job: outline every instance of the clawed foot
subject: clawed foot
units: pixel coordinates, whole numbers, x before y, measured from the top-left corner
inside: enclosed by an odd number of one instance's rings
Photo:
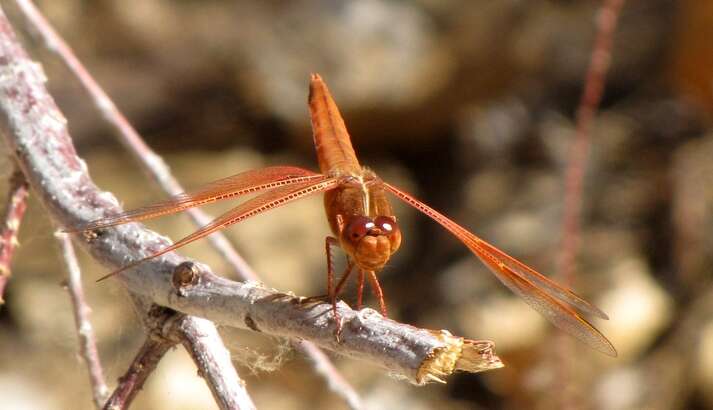
[[[334,332],[335,340],[337,343],[341,343],[341,335],[343,328],[343,324],[341,318],[336,311],[335,311],[333,315],[333,319],[335,323],[335,328]]]
[[[336,342],[339,343],[341,342],[341,337],[343,326],[342,319],[337,310],[336,303],[336,299],[333,300],[330,295],[316,295],[318,296],[304,297],[300,298],[299,301],[301,304],[322,303],[330,303],[332,306],[332,316],[335,326],[334,334]]]

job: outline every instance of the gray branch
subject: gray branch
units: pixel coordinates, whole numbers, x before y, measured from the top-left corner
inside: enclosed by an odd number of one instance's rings
[[[255,406],[245,388],[245,384],[239,377],[231,363],[230,353],[224,345],[216,328],[210,321],[201,318],[187,316],[176,322],[174,328],[185,348],[189,353],[200,370],[200,374],[206,381],[221,409],[255,410]],[[223,387],[231,389],[228,394],[215,390]]]
[[[108,396],[108,389],[106,385],[97,349],[94,331],[89,318],[91,310],[85,298],[82,286],[80,269],[72,243],[66,234],[60,233],[56,235],[60,245],[67,272],[67,278],[66,285],[72,302],[75,324],[79,340],[79,351],[88,369],[95,407],[101,409]]]

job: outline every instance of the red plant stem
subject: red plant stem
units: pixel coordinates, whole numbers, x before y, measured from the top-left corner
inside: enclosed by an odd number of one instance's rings
[[[128,408],[136,395],[142,388],[149,375],[153,372],[160,360],[169,349],[175,345],[175,343],[162,339],[156,339],[153,335],[149,335],[125,374],[119,378],[119,384],[105,404],[103,409],[108,410],[118,410]]]
[[[564,216],[563,214],[560,252],[558,256],[557,271],[565,284],[570,285],[574,282],[574,261],[579,248],[583,184],[584,175],[591,143],[591,127],[602,97],[604,88],[606,75],[610,65],[613,37],[617,22],[624,0],[605,0],[600,9],[596,20],[597,32],[585,81],[585,88],[580,100],[576,116],[576,133],[569,153],[565,179]]]
[[[28,189],[28,184],[20,170],[16,170],[10,178],[9,191],[2,217],[3,224],[0,233],[0,306],[4,303],[3,297],[4,291],[11,274],[11,262],[14,251],[18,244],[17,237],[21,221],[22,221],[27,205]]]
[[[75,324],[78,334],[80,355],[86,363],[89,373],[95,407],[100,409],[107,398],[108,392],[96,345],[94,332],[89,317],[91,311],[85,299],[81,281],[81,273],[72,242],[67,234],[60,233],[56,235],[60,243],[63,257],[68,271],[67,287],[72,301]]]
[[[30,0],[15,0],[32,28],[38,32],[48,49],[56,53],[61,60],[79,81],[93,100],[104,118],[115,130],[120,141],[136,158],[147,174],[167,193],[173,195],[184,191],[161,158],[150,149],[109,97],[77,58],[68,44],[64,41]],[[345,380],[328,357],[320,351],[318,347],[307,341],[301,341],[295,345],[314,362],[318,374],[323,375],[329,387],[353,407],[357,393]],[[233,247],[223,233],[217,231],[207,238],[212,245],[231,266],[236,273],[244,280],[259,281],[259,277]],[[205,226],[213,219],[196,207],[186,211],[197,226]]]
[[[557,260],[557,274],[565,285],[571,286],[575,281],[575,261],[579,250],[580,238],[583,184],[591,142],[591,128],[603,95],[606,75],[610,66],[612,45],[617,22],[624,0],[605,0],[600,7],[596,21],[596,36],[585,81],[584,91],[581,96],[576,115],[576,132],[570,148],[565,177],[564,200],[560,250]],[[576,382],[572,382],[571,367],[573,354],[570,340],[560,332],[557,342],[557,384],[559,408],[568,409],[582,407],[578,396],[581,391]]]

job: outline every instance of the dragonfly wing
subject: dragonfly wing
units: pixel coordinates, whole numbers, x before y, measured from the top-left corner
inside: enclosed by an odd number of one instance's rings
[[[313,194],[332,189],[339,184],[339,180],[335,178],[330,178],[320,175],[318,180],[294,185],[278,187],[257,196],[225,213],[193,233],[156,253],[125,266],[99,279],[100,281],[133,267],[143,262],[172,251],[204,237],[223,228],[278,207]]]
[[[279,166],[247,171],[212,182],[196,191],[178,194],[166,200],[97,220],[66,230],[70,232],[79,232],[114,226],[125,223],[143,220],[184,211],[189,208],[217,201],[274,188],[319,180],[324,176],[301,168],[286,166]]]
[[[617,356],[616,350],[609,340],[590,323],[582,317],[573,309],[539,288],[534,284],[516,273],[489,254],[483,255],[475,248],[466,244],[495,275],[505,285],[524,300],[528,305],[541,314],[557,327],[579,339],[592,348],[600,352],[613,357]]]
[[[575,307],[582,312],[608,320],[609,318],[605,313],[573,292],[562,287],[550,279],[502,251],[489,243],[471,234],[476,242],[489,253],[494,255],[510,269],[518,273],[518,275],[528,279],[539,287],[547,290],[549,294],[558,299]]]
[[[400,189],[384,183],[385,187],[398,198],[425,214],[440,224],[464,243],[494,274],[498,279],[534,309],[540,313],[556,326],[581,340],[594,349],[611,356],[616,356],[616,351],[612,344],[595,328],[571,307],[602,317],[607,317],[601,311],[573,293],[565,289],[471,233],[456,223]]]

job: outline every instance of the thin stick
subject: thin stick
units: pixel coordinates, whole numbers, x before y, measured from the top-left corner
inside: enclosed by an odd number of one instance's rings
[[[184,346],[191,356],[199,369],[201,369],[200,374],[205,380],[213,395],[216,402],[221,409],[237,409],[252,410],[256,408],[246,390],[244,381],[240,379],[231,361],[230,353],[224,345],[214,324],[208,320],[195,317],[186,317],[177,323],[176,330]]]
[[[610,66],[612,44],[618,18],[625,0],[604,0],[599,10],[596,20],[596,36],[585,81],[584,91],[581,96],[576,115],[576,132],[570,148],[565,176],[564,198],[560,250],[557,259],[557,274],[565,285],[571,286],[575,281],[575,262],[579,249],[584,175],[586,170],[591,143],[591,128],[603,94],[607,71]],[[558,337],[556,351],[559,357],[557,369],[557,379],[560,385],[559,392],[560,404],[563,409],[576,408],[577,397],[576,383],[571,383],[571,367],[572,347],[569,339],[561,333]]]
[[[28,185],[21,171],[17,170],[11,175],[8,194],[2,216],[2,227],[0,231],[0,307],[4,302],[3,297],[6,286],[11,274],[11,262],[14,251],[18,244],[17,237],[20,225],[26,209],[28,193]]]
[[[165,311],[152,321],[150,334],[127,371],[119,380],[119,384],[110,398],[105,404],[104,409],[127,409],[166,352],[178,343],[182,343],[195,362],[200,374],[205,380],[213,395],[220,409],[242,409],[251,410],[255,407],[245,388],[245,384],[239,377],[232,364],[229,352],[224,346],[215,326],[212,322],[200,318],[178,314],[164,309],[156,308],[155,311]]]
[[[341,374],[334,369],[324,366],[332,366],[332,362],[326,356],[324,352],[313,344],[305,341],[298,342],[303,350],[312,352],[307,356],[314,360],[314,369],[328,381],[328,387],[334,392],[344,398],[351,409],[355,410],[363,408],[362,402],[360,396],[356,393],[348,382],[343,378]],[[315,361],[315,357],[320,359]]]
[[[171,196],[184,191],[177,180],[172,176],[169,169],[161,158],[150,149],[109,97],[77,58],[67,43],[63,40],[30,0],[16,0],[16,1],[30,25],[39,32],[48,49],[56,53],[80,82],[92,99],[106,121],[114,128],[121,143],[133,154],[149,177]],[[217,232],[207,237],[211,244],[243,280],[258,281],[259,277],[233,247],[223,233]],[[307,348],[309,342],[297,344],[301,351],[309,356],[315,364],[318,374],[325,376],[326,382],[331,385],[330,377],[344,379],[325,354],[315,354],[316,348]],[[196,226],[205,226],[213,219],[196,207],[187,211]],[[345,382],[344,386],[348,391],[343,398],[348,402],[351,396],[356,394],[355,390]]]
[[[119,382],[117,387],[102,409],[107,410],[118,410],[128,408],[135,397],[142,388],[149,375],[153,372],[160,360],[170,348],[177,343],[161,338],[157,338],[152,335],[149,335],[132,362],[125,374],[119,378]]]
[[[610,65],[613,36],[620,11],[625,0],[606,0],[602,5],[596,20],[597,33],[585,82],[585,88],[581,97],[576,116],[576,133],[570,148],[565,178],[565,184],[564,211],[562,224],[561,243],[557,266],[558,275],[563,279],[565,284],[571,285],[574,281],[574,261],[579,248],[582,201],[582,185],[591,143],[591,127],[602,97],[607,72]]]
[[[67,269],[67,287],[72,303],[75,323],[79,340],[79,351],[88,369],[95,407],[100,410],[108,396],[108,389],[106,385],[100,360],[97,350],[94,332],[89,317],[91,311],[85,299],[81,282],[81,273],[74,249],[70,239],[67,234],[57,233],[56,236],[61,246],[62,255]]]

